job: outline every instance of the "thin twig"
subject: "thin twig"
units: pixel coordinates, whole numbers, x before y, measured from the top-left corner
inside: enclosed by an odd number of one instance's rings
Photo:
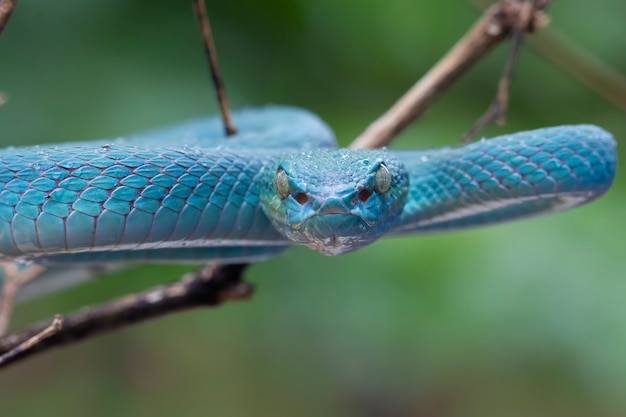
[[[521,48],[526,33],[533,30],[534,17],[537,10],[539,0],[525,1],[511,32],[510,49],[503,71],[502,75],[499,81],[496,95],[489,108],[461,138],[461,142],[467,142],[473,135],[481,130],[488,124],[494,121],[499,124],[504,124],[509,101],[510,86]]]
[[[486,10],[481,17],[454,47],[412,87],[386,112],[376,120],[351,144],[350,148],[368,148],[388,145],[394,137],[428,108],[433,99],[439,96],[476,62],[510,33],[518,20],[523,4],[523,0],[501,0]],[[545,21],[539,12],[534,17],[538,26]],[[540,5],[545,6],[545,0]]]
[[[143,292],[122,297],[116,300],[97,306],[86,307],[64,317],[63,327],[28,350],[21,351],[0,363],[2,367],[36,353],[53,347],[71,343],[128,325],[141,322],[175,312],[198,307],[214,307],[224,302],[231,301],[245,300],[253,293],[253,287],[243,281],[242,274],[246,265],[207,265],[197,271],[187,274],[178,281]],[[34,326],[25,330],[0,338],[0,355],[10,351],[43,331],[48,324]]]
[[[17,3],[17,0],[0,0],[0,34],[1,34],[9,19]]]
[[[40,332],[8,351],[0,356],[0,367],[4,366],[18,357],[44,341],[47,338],[59,332],[63,326],[63,317],[56,314],[51,323]]]
[[[0,262],[0,267],[4,278],[1,286],[0,301],[0,336],[4,335],[8,328],[16,296],[22,286],[42,273],[46,269],[39,265],[31,265],[21,270],[16,263],[8,262]]]
[[[237,131],[236,127],[232,123],[230,116],[229,108],[225,89],[219,68],[217,54],[206,9],[204,0],[193,0],[193,7],[201,33],[205,52],[209,65],[211,73],[211,78],[214,85],[220,110],[222,117],[226,134],[228,136],[234,135]]]

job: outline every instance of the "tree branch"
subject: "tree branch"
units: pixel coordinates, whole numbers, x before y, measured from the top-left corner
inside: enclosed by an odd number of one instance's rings
[[[50,334],[45,333],[51,324],[39,324],[0,339],[0,368],[50,348],[71,343],[122,327],[159,317],[167,314],[199,307],[215,307],[226,301],[246,300],[253,293],[253,286],[242,281],[242,273],[247,265],[237,264],[235,265],[206,265],[197,271],[185,275],[178,281],[143,292],[122,297],[102,305],[86,307],[62,318],[63,326]],[[39,338],[24,349],[18,348],[33,338]],[[11,354],[7,353],[17,348],[17,352]],[[44,333],[46,337],[39,337]]]
[[[9,19],[17,3],[17,0],[0,0],[0,34],[1,34]]]
[[[482,16],[445,56],[396,102],[389,110],[368,126],[366,130],[351,144],[349,148],[374,148],[388,145],[394,137],[426,110],[434,99],[440,95],[455,82],[494,46],[510,34],[521,17],[525,2],[524,0],[500,0],[484,12]],[[532,17],[532,24],[524,27],[529,28],[539,27],[547,21],[541,11],[547,5],[548,0],[538,1],[536,11]]]

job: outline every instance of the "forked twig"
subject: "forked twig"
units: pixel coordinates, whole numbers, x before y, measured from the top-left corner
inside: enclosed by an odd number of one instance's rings
[[[521,48],[526,33],[534,30],[534,22],[539,0],[530,0],[524,2],[520,11],[519,16],[514,24],[511,32],[510,49],[503,71],[502,75],[499,81],[496,96],[488,109],[476,122],[461,138],[461,142],[466,142],[476,133],[484,128],[485,126],[494,121],[499,124],[504,124],[509,101],[510,86]],[[544,7],[547,2],[543,2]]]
[[[4,278],[0,286],[0,336],[3,336],[7,331],[16,296],[19,290],[22,286],[42,273],[46,269],[42,266],[38,265],[31,265],[21,270],[16,263],[8,262],[0,262],[0,267]]]
[[[2,357],[14,349],[20,350],[0,362],[0,368],[43,350],[73,342],[122,327],[172,313],[197,307],[215,307],[226,301],[246,300],[253,293],[253,287],[242,280],[242,274],[247,265],[206,265],[197,271],[189,273],[176,282],[139,293],[128,295],[104,304],[84,308],[63,317],[63,327],[50,334],[38,339],[36,344],[31,344],[28,349],[18,348],[27,341],[43,333],[49,325],[36,325],[25,330],[0,338],[0,353]]]
[[[386,112],[371,124],[367,128],[349,147],[354,148],[364,148],[381,147],[389,144],[394,137],[425,111],[433,100],[440,95],[474,64],[498,43],[510,34],[519,18],[524,4],[524,0],[500,0],[485,11],[482,16],[445,56],[438,62]],[[533,16],[533,23],[530,27],[539,27],[545,20],[539,10],[547,5],[549,0],[542,0],[537,6],[537,12]]]
[[[23,355],[40,344],[46,339],[57,333],[62,329],[63,323],[63,317],[56,314],[52,321],[48,326],[44,328],[38,333],[11,349],[0,355],[0,367],[4,366],[4,364],[13,360],[20,355]]]
[[[212,81],[215,89],[220,110],[226,134],[228,136],[234,135],[237,131],[231,120],[227,98],[221,74],[219,68],[217,54],[207,13],[204,0],[193,0],[193,6],[202,37],[204,49],[210,69]]]

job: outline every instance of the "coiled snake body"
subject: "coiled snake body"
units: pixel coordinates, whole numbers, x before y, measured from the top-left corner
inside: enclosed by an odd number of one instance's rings
[[[501,136],[458,147],[424,150],[337,150],[332,132],[319,118],[305,111],[281,106],[235,112],[234,119],[241,131],[233,138],[224,138],[218,118],[188,122],[164,129],[118,139],[5,149],[0,152],[0,254],[5,261],[30,261],[47,265],[81,264],[157,260],[248,262],[268,257],[295,243],[302,244],[325,254],[338,254],[359,248],[383,236],[472,227],[565,209],[592,200],[605,192],[612,182],[616,167],[615,143],[610,133],[591,125],[553,127]]]

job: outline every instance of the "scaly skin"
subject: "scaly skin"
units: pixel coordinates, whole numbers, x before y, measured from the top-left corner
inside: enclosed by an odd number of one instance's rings
[[[472,143],[463,147],[413,151],[361,151],[333,150],[333,134],[318,118],[306,112],[290,108],[270,107],[236,113],[233,118],[242,131],[236,138],[224,139],[217,119],[193,122],[128,138],[26,148],[11,148],[0,152],[0,253],[6,259],[25,259],[46,264],[65,263],[100,263],[147,259],[245,261],[273,255],[292,243],[304,244],[325,254],[337,254],[356,249],[382,236],[475,226],[558,210],[593,200],[609,188],[616,169],[615,143],[610,134],[594,126],[563,126],[513,134]],[[280,198],[272,181],[279,167],[288,174],[289,197]],[[384,192],[375,191],[375,174],[382,163],[389,171],[391,186]]]

